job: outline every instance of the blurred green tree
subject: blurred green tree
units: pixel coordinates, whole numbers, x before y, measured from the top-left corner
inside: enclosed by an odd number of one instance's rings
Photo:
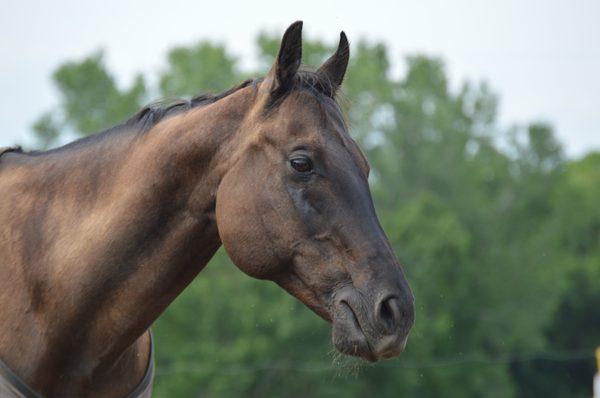
[[[169,51],[167,68],[160,76],[159,86],[161,94],[168,97],[175,96],[192,96],[204,90],[222,91],[239,82],[241,76],[237,69],[237,60],[229,54],[223,45],[202,41],[190,47],[179,47]]]
[[[39,140],[40,146],[47,147],[56,142],[59,137],[59,131],[72,131],[80,135],[87,135],[100,131],[125,120],[140,108],[145,100],[146,86],[142,75],[137,75],[129,89],[119,89],[114,78],[107,70],[104,64],[102,52],[98,52],[79,62],[69,62],[59,67],[53,74],[53,80],[59,91],[61,100],[60,107],[52,113],[45,113],[34,123],[34,131]]]
[[[546,344],[554,350],[561,352],[574,353],[571,361],[544,361],[540,360],[513,364],[513,370],[519,387],[518,396],[525,398],[545,396],[570,397],[588,397],[592,395],[591,382],[594,374],[595,360],[584,354],[600,343],[600,312],[596,309],[600,300],[600,289],[598,285],[600,278],[600,180],[600,153],[593,153],[568,165],[554,196],[554,206],[556,214],[548,228],[553,240],[552,245],[558,248],[556,255],[567,270],[565,276],[568,287],[562,295],[560,304],[551,321],[545,328]]]

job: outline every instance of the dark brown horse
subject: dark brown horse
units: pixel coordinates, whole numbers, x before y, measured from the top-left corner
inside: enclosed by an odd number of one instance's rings
[[[389,243],[377,219],[368,187],[369,165],[350,135],[335,96],[346,72],[350,46],[342,32],[337,52],[315,72],[301,70],[301,22],[296,22],[286,31],[274,66],[264,79],[248,81],[219,96],[203,96],[168,106],[146,107],[124,124],[50,152],[4,153],[0,159],[0,359],[34,390],[47,397],[125,397],[139,384],[148,366],[150,346],[147,330],[223,245],[236,266],[252,277],[274,281],[332,324],[332,341],[339,351],[373,361],[398,355],[403,349],[414,318],[413,297]]]

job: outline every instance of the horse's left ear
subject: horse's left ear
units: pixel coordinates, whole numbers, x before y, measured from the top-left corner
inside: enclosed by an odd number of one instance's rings
[[[297,72],[301,64],[302,52],[302,21],[297,21],[290,25],[283,36],[276,61],[269,74],[269,78],[272,80],[270,88],[272,93],[279,91],[285,90],[292,86]]]
[[[343,30],[340,34],[340,39],[338,47],[336,51],[317,71],[317,73],[326,78],[331,83],[332,95],[333,96],[342,83],[348,65],[350,52],[348,40]]]

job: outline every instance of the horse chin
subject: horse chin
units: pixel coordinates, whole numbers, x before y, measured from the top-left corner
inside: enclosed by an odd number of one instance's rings
[[[324,320],[329,323],[333,322],[331,315],[327,309],[323,306],[314,301],[309,301],[311,302],[304,302],[305,305],[309,308],[316,314]]]
[[[289,293],[303,303],[315,313],[327,322],[332,323],[332,316],[326,305],[322,303],[317,294],[312,291],[305,282],[293,273],[280,275],[272,280]]]

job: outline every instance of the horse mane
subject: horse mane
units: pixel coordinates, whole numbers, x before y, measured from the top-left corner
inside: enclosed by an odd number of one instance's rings
[[[126,121],[123,125],[132,128],[136,128],[138,132],[142,133],[148,131],[162,120],[168,117],[199,107],[210,105],[242,89],[251,85],[255,86],[264,80],[264,78],[248,79],[241,83],[219,94],[203,93],[193,97],[189,100],[183,99],[168,102],[162,101],[158,101],[145,106]],[[329,97],[333,97],[333,87],[331,82],[325,77],[311,70],[304,69],[297,72],[294,88],[308,89],[315,94],[320,94]]]
[[[23,151],[21,146],[19,145],[15,145],[17,146],[4,147],[0,147],[0,156],[4,155],[3,154],[11,152],[16,153],[22,153]]]
[[[219,94],[203,93],[195,96],[188,100],[180,99],[168,101],[160,100],[146,105],[124,122],[99,132],[81,138],[59,147],[44,151],[36,150],[32,151],[12,150],[15,152],[35,156],[84,147],[100,141],[109,136],[127,131],[137,134],[142,134],[148,132],[161,121],[171,116],[180,114],[192,109],[209,105],[221,100],[242,89],[251,85],[256,86],[265,78],[247,79],[247,80]],[[314,94],[318,101],[329,108],[337,108],[337,103],[334,96],[332,83],[325,77],[311,70],[301,69],[297,73],[293,86],[288,92],[298,89],[307,90]],[[284,95],[269,105],[270,109],[275,108]]]
[[[166,117],[181,113],[194,108],[210,105],[252,84],[256,84],[257,79],[249,79],[219,94],[203,93],[195,96],[188,100],[182,99],[178,99],[174,101],[167,102],[163,101],[158,101],[147,105],[137,112],[124,123],[125,126],[135,128],[141,133],[148,131]]]
[[[130,127],[137,127],[139,132],[146,132],[166,117],[181,113],[194,108],[212,104],[250,85],[256,85],[264,80],[264,78],[258,78],[256,79],[248,79],[241,83],[219,94],[203,93],[193,97],[189,100],[183,99],[178,99],[170,102],[158,101],[145,106],[124,123]],[[333,85],[326,77],[313,71],[307,69],[303,69],[297,72],[294,88],[304,88],[329,97],[333,97]]]

